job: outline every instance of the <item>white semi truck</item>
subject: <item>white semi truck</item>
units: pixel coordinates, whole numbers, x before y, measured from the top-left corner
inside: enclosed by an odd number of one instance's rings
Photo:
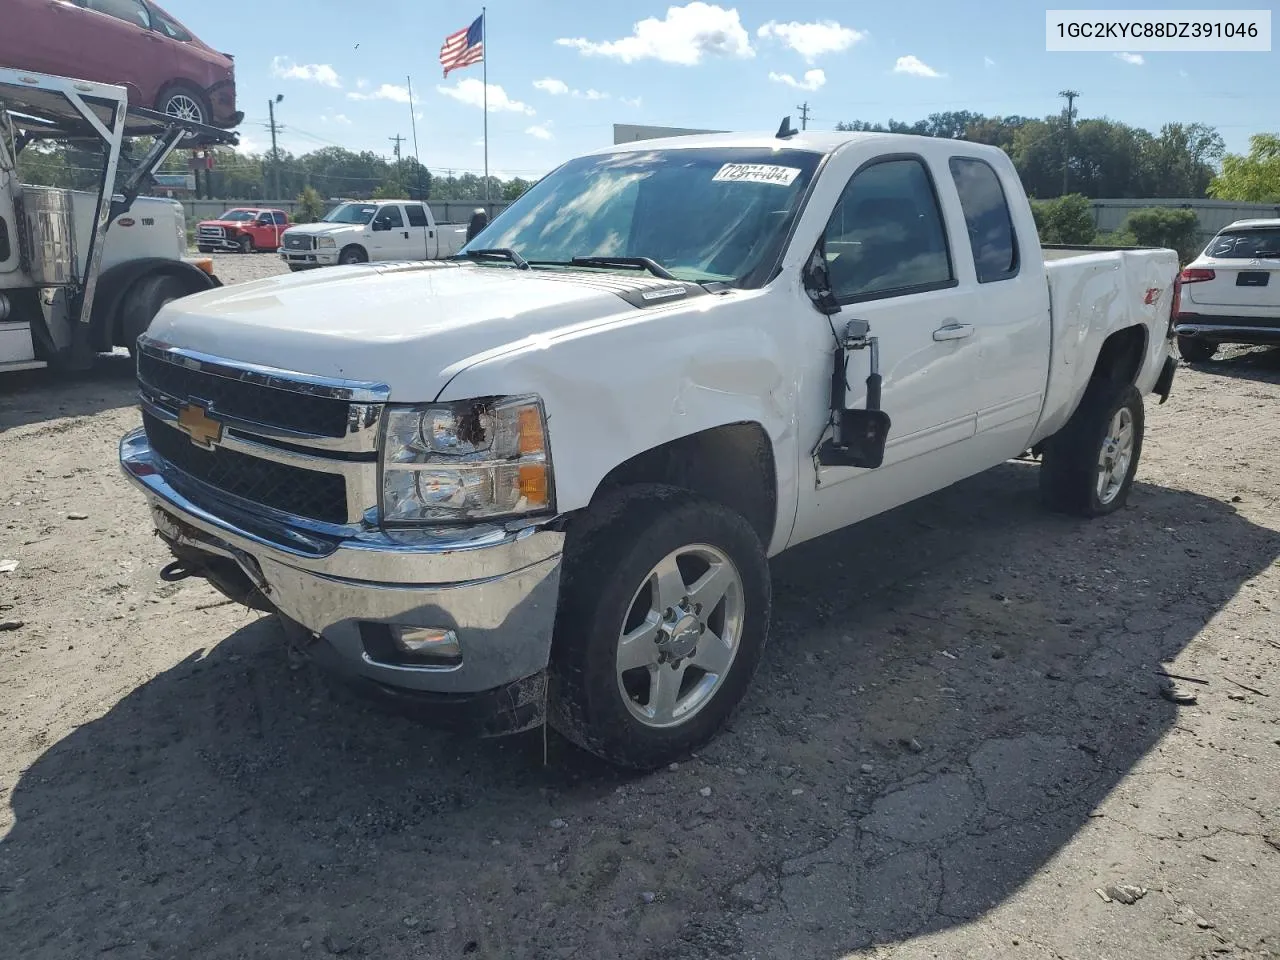
[[[235,142],[236,135],[129,105],[126,88],[0,67],[0,372],[51,366],[78,370],[90,366],[94,355],[122,345],[130,348],[164,303],[218,285],[209,259],[188,259],[185,216],[181,203],[167,199],[138,197],[138,192],[181,140],[193,134],[203,142]],[[22,150],[40,140],[99,147],[102,165],[97,191],[63,189],[23,184],[17,164]],[[126,138],[153,136],[153,145],[119,184],[117,180]]]

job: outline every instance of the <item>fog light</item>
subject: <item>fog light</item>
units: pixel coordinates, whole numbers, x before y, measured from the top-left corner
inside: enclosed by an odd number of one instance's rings
[[[462,656],[456,633],[452,630],[439,628],[419,627],[392,624],[391,629],[392,638],[399,649],[415,657],[426,657],[442,659],[458,659]]]

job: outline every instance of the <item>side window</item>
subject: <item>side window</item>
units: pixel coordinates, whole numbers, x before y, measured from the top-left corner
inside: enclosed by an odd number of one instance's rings
[[[155,26],[157,30],[174,40],[181,42],[190,42],[193,38],[190,33],[157,10],[154,17]]]
[[[137,0],[85,0],[87,8],[123,21],[145,28],[150,28],[150,17],[146,8]]]
[[[419,205],[406,205],[405,209],[409,226],[414,227],[424,227],[428,226],[428,219],[424,208]]]
[[[273,222],[278,225],[287,225],[287,218],[284,212],[278,211],[274,211],[272,215]]]
[[[1017,275],[1019,270],[1018,249],[1007,200],[997,174],[989,164],[980,160],[956,157],[950,160],[950,167],[965,216],[967,229],[973,253],[978,283],[984,283],[1008,279]]]
[[[949,286],[955,282],[943,222],[932,181],[922,161],[912,158],[879,161],[855,174],[845,189],[826,227],[825,242],[832,293],[840,300],[898,295]]]
[[[377,215],[377,219],[389,223],[392,229],[396,229],[403,228],[404,222],[399,206],[385,206],[380,208]]]

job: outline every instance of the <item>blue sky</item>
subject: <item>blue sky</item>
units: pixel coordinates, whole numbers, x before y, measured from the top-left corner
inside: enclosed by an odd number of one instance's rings
[[[1273,53],[1046,53],[1043,6],[1019,0],[989,0],[982,4],[921,0],[915,6],[822,0],[742,0],[736,3],[588,2],[581,0],[488,0],[489,166],[500,175],[536,176],[578,152],[612,142],[613,122],[744,130],[775,129],[782,116],[809,102],[812,127],[829,129],[841,119],[913,120],[943,109],[1040,116],[1062,109],[1058,90],[1076,88],[1080,117],[1105,116],[1154,130],[1169,120],[1216,125],[1232,151],[1244,151],[1250,133],[1280,128],[1274,85],[1280,63]],[[480,4],[415,0],[314,0],[306,5],[267,0],[162,0],[162,5],[213,47],[235,54],[244,139],[251,150],[268,145],[266,100],[283,93],[276,117],[286,128],[281,145],[297,153],[332,144],[390,155],[392,135],[411,136],[410,110],[403,94],[407,76],[412,78],[421,160],[433,170],[478,171],[483,168],[480,65],[442,77],[437,58],[442,39],[480,14]],[[1197,8],[1240,8],[1197,0]]]

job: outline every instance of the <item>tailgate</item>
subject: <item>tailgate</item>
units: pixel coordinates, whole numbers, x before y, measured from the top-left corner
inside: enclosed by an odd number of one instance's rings
[[[1192,266],[1198,271],[1210,271],[1213,277],[1184,284],[1181,297],[1185,303],[1211,307],[1280,308],[1280,228],[1254,228],[1222,231],[1210,244],[1202,256]]]

